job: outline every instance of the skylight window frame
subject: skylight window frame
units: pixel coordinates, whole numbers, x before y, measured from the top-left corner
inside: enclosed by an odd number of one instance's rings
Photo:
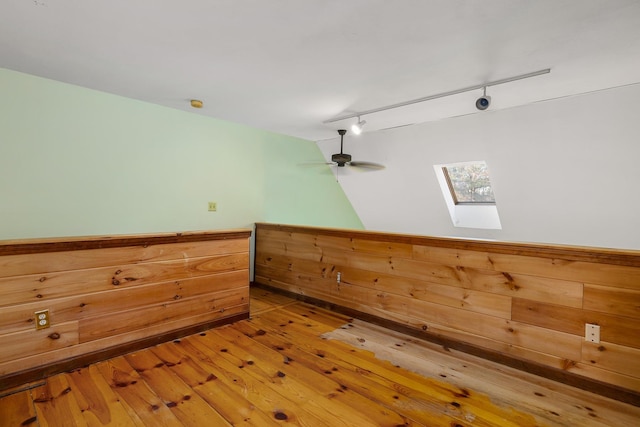
[[[451,167],[483,163],[488,169],[488,164],[483,160],[471,161],[443,163],[433,165],[434,170],[437,181],[444,199],[445,205],[451,219],[452,225],[457,228],[468,228],[492,230],[501,230],[502,226],[499,215],[497,205],[497,198],[494,191],[494,197],[495,203],[480,202],[469,203],[459,202],[455,205],[453,194],[445,177],[445,171],[444,167]],[[491,183],[491,175],[489,179]]]
[[[449,173],[448,167],[460,167],[465,165],[442,165],[442,172],[452,198],[454,205],[463,205],[480,206],[484,205],[489,206],[496,206],[495,196],[490,182],[489,183],[493,197],[493,201],[460,201],[457,194]],[[468,164],[476,164],[483,163],[485,162],[471,162]]]

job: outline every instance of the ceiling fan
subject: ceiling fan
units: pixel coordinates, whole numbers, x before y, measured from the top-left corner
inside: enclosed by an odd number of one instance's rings
[[[339,167],[349,166],[354,167],[372,170],[377,170],[384,169],[385,166],[377,163],[358,161],[352,161],[352,156],[349,154],[343,152],[343,138],[347,131],[343,129],[337,131],[340,136],[340,153],[333,154],[331,157],[332,163],[328,164],[335,164]]]

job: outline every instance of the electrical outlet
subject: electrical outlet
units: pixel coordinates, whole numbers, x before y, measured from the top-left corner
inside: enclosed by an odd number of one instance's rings
[[[587,322],[585,330],[585,341],[595,343],[600,343],[600,326],[596,324],[588,324]]]
[[[50,323],[49,310],[47,309],[43,310],[35,312],[35,314],[36,330],[45,329],[50,327]]]
[[[217,203],[215,202],[208,202],[208,211],[213,212],[217,211]]]

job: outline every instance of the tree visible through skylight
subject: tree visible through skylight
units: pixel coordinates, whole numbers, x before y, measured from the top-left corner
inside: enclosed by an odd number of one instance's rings
[[[486,163],[481,162],[443,167],[443,172],[452,195],[455,204],[495,204],[495,200],[489,177],[489,172]]]

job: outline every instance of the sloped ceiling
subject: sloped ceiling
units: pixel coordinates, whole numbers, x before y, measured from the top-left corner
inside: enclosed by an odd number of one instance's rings
[[[324,121],[352,112],[363,111],[551,67],[550,74],[490,88],[493,110],[640,82],[640,3],[636,0],[292,0],[3,0],[0,4],[0,67],[9,69],[316,141],[335,137],[335,130],[356,120],[328,124]],[[473,103],[482,92],[477,91],[366,116],[368,131],[468,114],[478,114]],[[192,98],[204,100],[204,109],[192,110],[187,101]]]

